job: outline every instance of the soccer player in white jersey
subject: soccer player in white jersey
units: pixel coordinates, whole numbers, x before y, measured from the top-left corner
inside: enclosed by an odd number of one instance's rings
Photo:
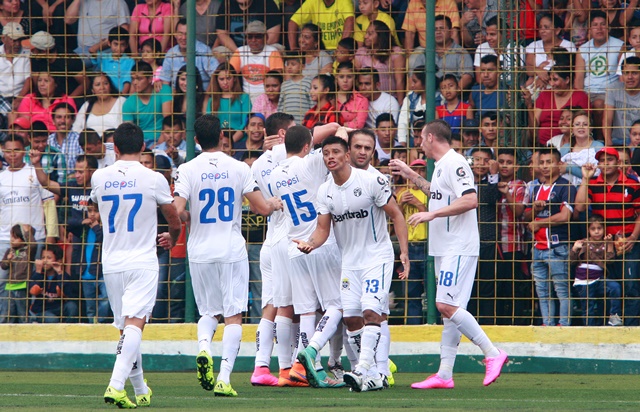
[[[243,195],[247,198],[254,212],[267,216],[282,206],[278,199],[264,200],[248,165],[232,158],[221,151],[220,138],[222,132],[219,119],[212,115],[203,115],[194,124],[196,142],[202,147],[203,153],[191,161],[179,166],[175,182],[174,196],[177,210],[182,220],[190,222],[190,234],[187,244],[190,271],[196,303],[201,316],[197,328],[199,351],[196,359],[198,380],[205,390],[214,390],[215,396],[238,396],[230,384],[230,375],[240,347],[242,332],[242,312],[247,311],[248,299],[249,267],[246,244],[241,232],[241,216]],[[222,359],[217,381],[214,385],[211,341],[221,317],[224,317],[225,327],[222,343]],[[187,202],[190,206],[190,212],[186,210]]]
[[[342,318],[342,309],[339,289],[340,269],[341,265],[339,251],[332,233],[329,239],[322,247],[307,255],[298,250],[292,239],[306,239],[315,230],[317,214],[315,204],[317,190],[326,179],[328,173],[320,151],[311,152],[313,139],[308,129],[302,126],[293,126],[285,133],[285,145],[288,156],[271,173],[271,189],[274,194],[283,200],[285,213],[290,224],[288,233],[292,299],[295,314],[300,316],[300,350],[307,348],[312,359],[316,358],[317,353],[334,334]],[[344,383],[331,380],[321,366],[318,372],[314,366],[309,369],[296,362],[288,373],[291,379],[306,382],[315,387],[331,387],[344,386]],[[320,307],[324,313],[316,328],[316,311]]]
[[[411,180],[430,197],[428,211],[417,213],[409,217],[408,223],[414,225],[429,221],[429,253],[435,258],[435,270],[437,277],[436,305],[443,318],[444,325],[441,342],[441,361],[439,371],[421,382],[411,384],[414,389],[450,389],[454,387],[452,374],[458,347],[462,334],[481,349],[485,356],[486,373],[483,383],[487,387],[499,377],[503,366],[508,360],[507,354],[494,346],[473,316],[466,309],[474,282],[479,252],[479,236],[476,210],[478,202],[472,171],[466,159],[451,148],[451,130],[448,124],[440,119],[426,123],[422,131],[422,147],[425,154],[436,161],[432,180],[430,184],[404,163],[396,158],[389,163],[392,173]]]
[[[322,149],[325,164],[332,175],[319,189],[316,202],[318,215],[316,228],[307,241],[294,240],[301,252],[310,253],[327,241],[333,227],[336,239],[342,252],[342,267],[341,296],[345,318],[360,318],[359,331],[361,344],[359,360],[355,370],[344,375],[345,383],[358,392],[384,389],[386,377],[378,372],[375,358],[381,334],[380,325],[383,319],[382,315],[388,307],[388,296],[394,268],[394,253],[387,226],[387,215],[392,219],[400,246],[400,259],[404,268],[399,278],[404,279],[409,274],[408,233],[404,216],[395,201],[387,181],[364,170],[354,168],[350,165],[348,144],[340,137],[329,137],[323,142]],[[303,364],[308,365],[312,359],[306,358]]]
[[[277,311],[275,295],[277,290],[279,296],[283,287],[280,280],[286,277],[286,284],[290,290],[287,248],[288,223],[283,211],[275,211],[269,218],[267,224],[267,233],[260,252],[260,269],[262,277],[262,316],[256,332],[256,354],[254,371],[251,377],[251,383],[255,386],[279,386],[280,378],[271,375],[269,368],[273,347]],[[251,168],[252,174],[264,197],[268,198],[272,196],[269,186],[271,173],[281,160],[286,159],[286,151],[283,143],[286,130],[291,126],[295,125],[294,116],[285,113],[277,112],[268,117],[265,123],[265,132],[267,136],[278,136],[278,143],[255,160]],[[292,352],[291,348],[292,322],[279,325],[287,330],[280,333],[278,346],[284,349],[284,358],[290,367]],[[273,249],[281,240],[283,245],[285,258],[280,260],[273,256]],[[288,373],[287,371],[281,386],[287,386]]]
[[[133,123],[123,123],[116,130],[114,137],[115,149],[120,158],[113,165],[97,170],[92,177],[91,199],[98,204],[104,230],[102,261],[105,283],[109,300],[114,316],[114,324],[121,332],[111,379],[104,395],[105,402],[114,404],[121,408],[135,408],[124,389],[125,381],[129,378],[135,390],[137,406],[149,406],[152,394],[143,377],[140,347],[143,329],[151,314],[155,303],[158,284],[159,267],[156,251],[157,223],[157,210],[158,206],[169,224],[169,232],[158,235],[160,246],[168,249],[174,245],[180,233],[181,226],[166,179],[160,174],[144,167],[139,161],[144,142],[143,131]]]

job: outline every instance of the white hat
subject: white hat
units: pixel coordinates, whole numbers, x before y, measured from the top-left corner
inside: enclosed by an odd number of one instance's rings
[[[10,22],[3,26],[2,35],[7,36],[13,40],[17,40],[22,39],[28,37],[25,33],[23,27],[18,23],[14,22]]]
[[[49,50],[55,46],[55,41],[52,35],[45,31],[39,31],[33,35],[30,39],[30,43],[33,48],[40,50]]]

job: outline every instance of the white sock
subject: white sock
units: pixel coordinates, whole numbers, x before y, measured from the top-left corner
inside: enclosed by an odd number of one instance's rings
[[[199,352],[205,350],[211,356],[211,342],[217,328],[218,324],[218,319],[214,317],[207,315],[203,315],[199,320],[197,325],[198,349]]]
[[[364,326],[361,341],[361,346],[360,355],[357,371],[366,375],[369,369],[375,366],[375,353],[376,353],[380,338],[380,325],[374,325],[370,324]]]
[[[291,342],[290,344],[291,348],[291,357],[289,365],[293,365],[293,364],[297,358],[298,350],[299,346],[300,332],[300,323],[292,322],[291,327],[291,332],[290,336]]]
[[[227,384],[230,384],[230,375],[240,348],[242,333],[242,326],[239,324],[228,324],[230,325],[225,325],[222,343],[222,356],[219,373],[217,379]]]
[[[141,329],[132,325],[126,325],[120,338],[117,348],[117,355],[109,385],[113,387],[117,390],[123,390],[126,381],[132,370],[133,364],[136,359],[140,346],[142,335]]]
[[[351,365],[351,370],[356,372],[357,367],[360,362],[361,351],[361,347],[362,335],[364,331],[364,327],[356,331],[347,331],[348,339],[348,343],[352,350],[356,356],[357,361]]]
[[[337,327],[340,323],[342,319],[342,312],[335,308],[329,308],[321,318],[317,325],[310,343],[318,352],[324,347],[332,336],[336,333]]]
[[[330,354],[328,364],[330,366],[336,365],[337,363],[341,363],[342,352],[344,344],[343,337],[343,332],[344,328],[342,322],[339,322],[337,326],[336,330],[334,334],[329,341],[330,350]]]
[[[378,371],[386,376],[392,375],[391,374],[389,367],[390,334],[388,321],[383,321],[380,325],[380,340],[375,357]]]
[[[135,394],[138,395],[143,395],[148,393],[148,388],[144,381],[143,371],[142,366],[142,355],[139,349],[136,356],[136,359],[133,364],[129,379],[134,388]]]
[[[291,357],[292,353],[291,336],[292,331],[291,330],[292,319],[282,316],[276,316],[275,320],[276,328],[276,352],[278,357],[279,369],[286,369],[291,367]]]
[[[459,308],[450,319],[461,333],[481,349],[486,357],[495,357],[499,355],[499,351],[492,343],[475,319],[469,312],[462,308]]]
[[[315,313],[314,315],[300,316],[300,330],[299,337],[298,350],[303,350],[309,345],[310,341],[313,336],[315,332]]]
[[[344,346],[346,354],[350,364],[350,370],[355,370],[358,360],[358,356],[357,354],[349,343],[349,337],[348,332],[346,327],[344,328],[343,329],[343,342],[347,342],[348,343]]]
[[[461,337],[461,333],[453,322],[449,319],[443,317],[443,322],[444,326],[441,339],[441,360],[439,369],[437,373],[439,377],[445,380],[451,379],[456,358],[457,352]]]
[[[257,367],[264,366],[269,367],[273,347],[274,329],[274,322],[268,320],[262,317],[258,326],[256,333],[256,351],[255,366]]]

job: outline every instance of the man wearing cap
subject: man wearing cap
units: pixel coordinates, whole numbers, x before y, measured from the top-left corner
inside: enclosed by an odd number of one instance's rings
[[[275,46],[265,44],[267,37],[267,30],[266,25],[261,21],[255,20],[247,24],[245,31],[245,38],[247,45],[237,48],[233,54],[229,62],[244,78],[243,87],[244,92],[250,95],[252,102],[261,94],[265,93],[264,84],[265,75],[268,71],[276,69],[282,70],[284,66],[281,55]]]
[[[178,71],[186,64],[187,38],[187,22],[185,18],[180,18],[176,24],[174,35],[177,44],[166,52],[160,75],[161,82],[156,82],[154,86],[158,93],[163,84],[170,85],[174,90]],[[204,89],[207,90],[211,76],[217,67],[219,63],[213,56],[209,47],[205,44],[196,40],[195,47],[196,56],[195,59],[195,64],[201,76]]]
[[[589,205],[591,213],[602,216],[605,222],[606,232],[616,238],[617,259],[611,264],[609,275],[614,278],[622,280],[624,301],[623,317],[625,326],[640,326],[640,244],[638,240],[640,233],[640,184],[625,175],[620,169],[618,151],[611,147],[604,147],[595,154],[601,174],[594,178],[596,166],[588,163],[582,166],[582,172],[583,178],[576,196],[576,210],[580,212],[585,211]]]
[[[218,12],[218,16],[216,22],[216,33],[221,44],[233,51],[247,43],[244,33],[245,26],[255,20],[262,21],[266,27],[266,44],[274,44],[279,42],[282,28],[280,21],[281,17],[280,11],[274,0],[231,0],[222,2]]]
[[[0,47],[0,114],[6,115],[11,112],[13,107],[17,108],[19,103],[20,98],[27,94],[29,90],[29,85],[27,81],[31,73],[31,66],[29,58],[29,51],[22,47],[21,41],[27,38],[23,28],[19,23],[10,22],[5,24],[2,30],[2,39],[3,43]]]
[[[54,37],[49,33],[45,31],[39,31],[30,37],[31,51],[31,65],[33,73],[50,73],[65,79],[65,93],[72,97],[84,97],[88,83],[84,64],[80,58],[67,58],[59,55],[57,51]]]

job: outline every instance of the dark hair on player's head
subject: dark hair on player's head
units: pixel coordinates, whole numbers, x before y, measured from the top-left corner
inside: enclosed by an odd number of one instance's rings
[[[365,128],[361,128],[363,129],[358,129],[354,130],[349,133],[349,137],[348,144],[351,149],[351,147],[354,136],[359,135],[363,135],[367,136],[372,139],[374,145],[375,147],[376,138],[375,134],[371,129]]]
[[[99,134],[93,129],[89,128],[80,132],[79,142],[80,146],[84,149],[87,144],[93,144],[102,143],[103,141]]]
[[[492,150],[488,147],[484,146],[475,146],[470,149],[469,154],[470,155],[472,155],[479,152],[479,153],[483,153],[488,154],[490,159],[494,159],[494,154]]]
[[[516,151],[512,148],[500,148],[497,150],[496,157],[496,158],[501,155],[506,155],[511,156],[515,159],[517,158]]]
[[[278,134],[279,130],[283,129],[287,130],[289,127],[295,120],[294,116],[290,114],[282,112],[277,112],[272,114],[266,119],[265,124],[265,129],[267,136],[272,136]]]
[[[87,154],[81,154],[76,157],[76,164],[82,162],[86,162],[87,166],[87,167],[90,171],[94,171],[98,169],[99,166],[97,158],[93,155]]]
[[[292,154],[296,154],[301,153],[305,145],[311,144],[312,140],[312,136],[310,131],[306,127],[299,125],[290,127],[286,132],[285,137],[285,144],[286,152]]]
[[[114,134],[113,141],[120,154],[134,154],[139,153],[143,150],[144,144],[144,134],[141,128],[137,125],[130,122],[124,122],[118,126]]]
[[[130,34],[128,30],[121,26],[116,26],[109,30],[108,37],[108,42],[110,43],[113,41],[127,41],[129,40],[129,36]]]
[[[449,124],[443,120],[438,119],[427,122],[425,126],[426,130],[426,134],[431,134],[436,137],[439,141],[444,142],[451,143],[451,129]]]
[[[162,128],[172,128],[177,126],[183,130],[185,129],[185,120],[183,116],[174,114],[173,115],[165,116],[162,121]]]
[[[195,135],[199,143],[203,150],[213,149],[219,145],[221,130],[221,124],[219,118],[211,114],[204,114],[195,121],[194,126]]]
[[[445,24],[449,30],[452,29],[452,22],[450,17],[440,14],[435,16],[435,20],[433,21],[444,21],[445,23]]]
[[[557,162],[561,162],[561,155],[559,151],[554,147],[550,146],[552,147],[542,147],[538,149],[537,150],[539,154],[539,156],[546,155],[550,155],[554,157]]]
[[[497,68],[498,66],[498,57],[495,55],[486,55],[482,57],[480,61],[481,64],[494,64]]]
[[[376,128],[379,127],[380,123],[385,122],[391,122],[394,127],[396,126],[396,122],[391,113],[382,113],[377,116],[375,120],[375,124]]]
[[[45,246],[43,251],[49,251],[53,253],[54,258],[56,262],[61,261],[63,258],[64,252],[62,248],[59,246],[60,245],[47,243]]]
[[[326,138],[325,138],[322,143],[322,149],[326,146],[334,144],[338,144],[344,149],[345,153],[349,151],[349,147],[347,143],[343,138],[336,136],[330,136]]]
[[[480,118],[481,120],[480,124],[481,123],[482,125],[482,120],[487,119],[491,120],[492,121],[497,121],[498,119],[498,115],[496,111],[487,111],[482,113]]]
[[[378,70],[372,67],[367,66],[360,69],[359,75],[361,76],[365,76],[369,75],[372,76],[372,80],[375,87],[375,84],[380,82],[380,76]]]

